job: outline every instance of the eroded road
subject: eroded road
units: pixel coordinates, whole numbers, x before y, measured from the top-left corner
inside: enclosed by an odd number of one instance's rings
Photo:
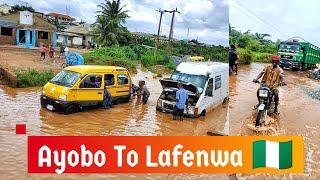
[[[230,108],[230,135],[265,135],[269,136],[276,135],[299,135],[304,137],[305,150],[305,169],[303,175],[283,175],[285,176],[268,175],[248,176],[244,175],[240,176],[244,179],[278,179],[282,178],[293,179],[320,179],[320,119],[320,98],[318,93],[320,89],[320,81],[312,80],[307,77],[307,72],[297,72],[285,71],[285,79],[288,85],[280,88],[280,103],[279,107],[280,115],[269,128],[269,132],[254,131],[247,126],[253,124],[255,116],[255,111],[251,108],[257,103],[256,92],[259,86],[259,85],[253,83],[252,81],[264,67],[264,64],[253,64],[249,66],[241,66],[238,75],[230,77],[230,100],[229,104]]]

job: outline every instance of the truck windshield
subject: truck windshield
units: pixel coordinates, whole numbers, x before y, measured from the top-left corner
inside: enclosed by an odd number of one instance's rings
[[[51,83],[63,86],[71,87],[76,83],[80,76],[80,73],[75,72],[66,70],[61,70],[56,76],[50,80]]]
[[[202,75],[193,75],[182,73],[178,71],[176,71],[171,75],[171,79],[176,80],[177,80],[193,84],[195,86],[196,86],[199,92],[202,93],[204,87],[207,79],[206,76]]]
[[[283,52],[287,51],[291,51],[295,52],[300,50],[300,46],[296,44],[280,44],[279,50],[281,51],[285,51]]]

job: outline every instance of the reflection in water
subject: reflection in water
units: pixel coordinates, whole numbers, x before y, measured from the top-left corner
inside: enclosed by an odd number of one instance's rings
[[[288,85],[280,88],[280,103],[279,107],[280,115],[279,119],[273,126],[276,130],[276,134],[265,134],[268,135],[298,135],[304,137],[305,151],[305,170],[303,175],[291,175],[275,176],[277,175],[242,176],[243,179],[278,179],[282,178],[307,179],[316,179],[320,177],[320,130],[319,132],[320,124],[320,101],[310,95],[309,91],[305,91],[306,88],[315,90],[320,89],[320,83],[316,81],[309,79],[306,72],[295,72],[285,71],[285,79]],[[229,104],[230,108],[231,126],[230,124],[231,135],[261,135],[261,133],[257,133],[247,128],[247,125],[251,123],[255,116],[255,111],[251,108],[257,103],[256,92],[259,85],[253,83],[252,81],[265,66],[262,64],[253,64],[249,66],[241,66],[239,70],[239,75],[230,77],[230,102]]]
[[[26,136],[15,135],[15,124],[20,123],[27,123],[27,135],[163,135],[167,136],[194,135],[206,135],[207,131],[215,131],[229,134],[229,126],[228,105],[220,106],[205,116],[197,119],[186,119],[183,121],[173,121],[171,115],[156,111],[156,101],[162,89],[158,79],[154,79],[151,74],[140,72],[133,77],[133,81],[137,83],[141,79],[145,79],[151,94],[149,101],[146,106],[133,96],[129,103],[120,104],[109,110],[95,109],[68,115],[68,116],[48,111],[40,107],[39,98],[41,92],[41,88],[14,89],[4,86],[0,86],[0,100],[1,104],[0,113],[0,163],[0,179],[4,179],[31,178],[35,178],[36,176],[27,174],[27,153]],[[188,175],[165,175],[96,175],[91,177],[126,179],[129,177],[138,179],[150,177],[158,179],[162,179],[166,178],[175,179],[187,178]],[[203,178],[213,178],[226,179],[226,175],[192,175],[192,177]],[[76,179],[80,178],[87,179],[87,176],[79,175],[68,175],[68,177]],[[49,175],[40,176],[49,178],[56,177],[63,179],[63,176]]]

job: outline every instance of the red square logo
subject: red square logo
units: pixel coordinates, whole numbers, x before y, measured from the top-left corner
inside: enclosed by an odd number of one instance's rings
[[[16,124],[16,134],[26,134],[26,124]]]

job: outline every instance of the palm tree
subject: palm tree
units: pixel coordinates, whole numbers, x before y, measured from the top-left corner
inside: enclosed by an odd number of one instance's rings
[[[47,20],[60,31],[64,30],[65,28],[66,30],[65,23],[62,23],[57,20],[59,19],[52,19],[48,18]]]
[[[264,38],[268,37],[272,37],[271,36],[270,34],[265,34],[255,33],[255,38],[261,42],[262,43],[270,43],[271,41],[267,39]]]
[[[127,30],[123,25],[129,17],[128,12],[130,11],[124,9],[126,5],[122,6],[121,5],[120,0],[105,0],[105,2],[97,6],[102,9],[101,10],[96,12],[100,14],[98,15],[97,16],[97,20],[96,20],[94,33],[97,37],[98,42],[105,46],[116,44],[119,44],[119,40],[124,38],[124,37],[127,32]]]

